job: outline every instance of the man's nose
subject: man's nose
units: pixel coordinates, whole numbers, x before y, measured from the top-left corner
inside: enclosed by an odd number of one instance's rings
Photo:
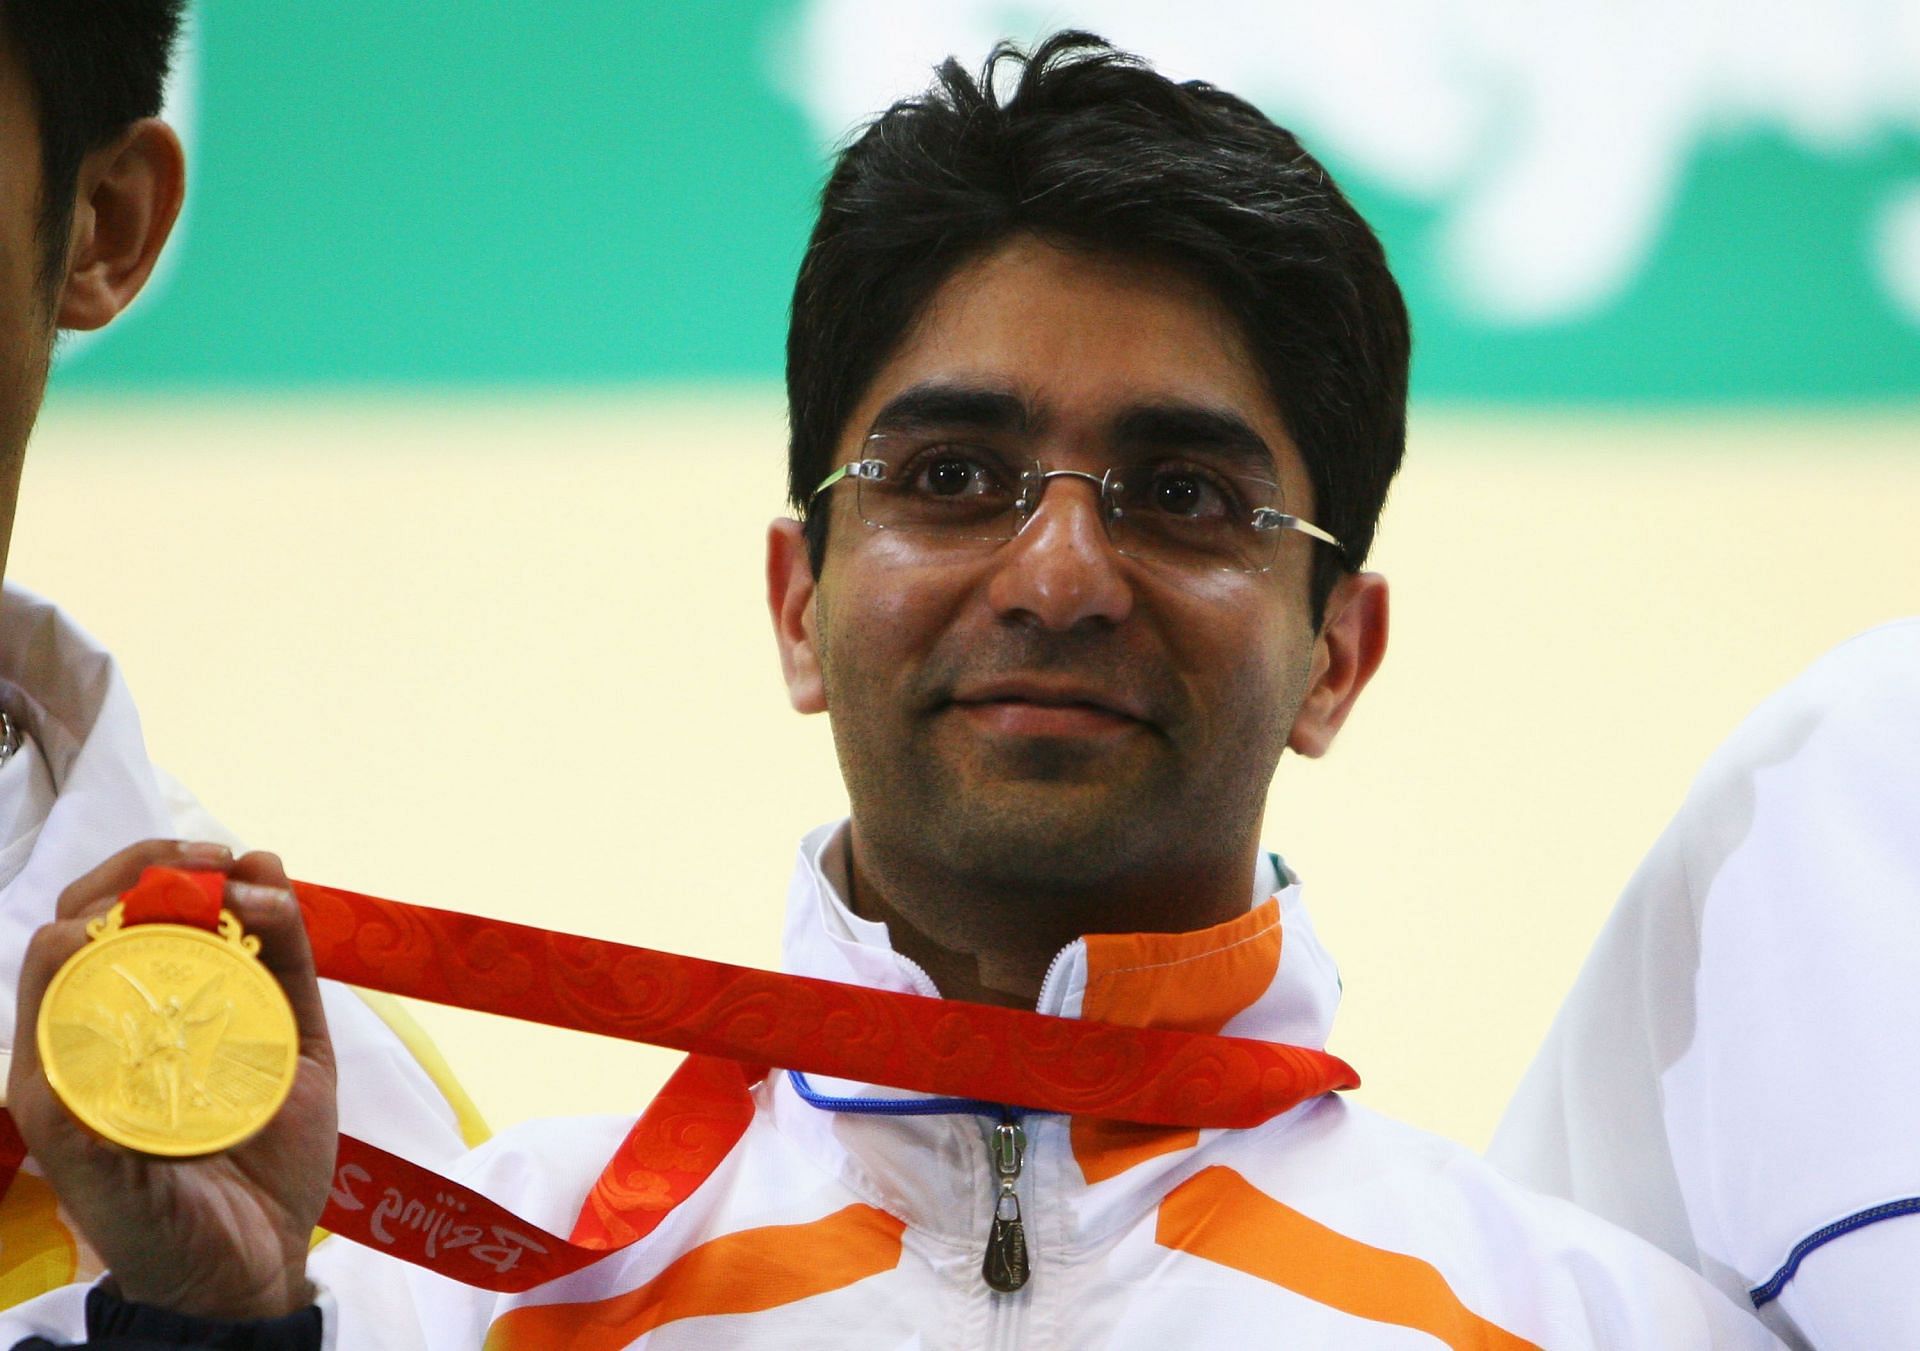
[[[1051,629],[1067,630],[1091,621],[1117,623],[1129,614],[1135,597],[1122,560],[1114,549],[1103,516],[1105,508],[1100,481],[1082,473],[1055,471],[1039,485],[1040,499],[1020,533],[998,549],[987,597],[999,615],[1025,619]]]

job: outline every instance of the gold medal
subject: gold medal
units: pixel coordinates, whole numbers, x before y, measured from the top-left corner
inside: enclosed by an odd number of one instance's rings
[[[116,1144],[151,1155],[182,1157],[214,1153],[244,1141],[268,1123],[290,1092],[298,1066],[298,1030],[285,993],[257,957],[259,939],[243,935],[238,919],[221,909],[217,932],[173,922],[123,925],[123,906],[117,902],[107,915],[88,924],[89,943],[72,955],[54,976],[41,1005],[36,1038],[46,1078],[64,1104],[84,1125]]]

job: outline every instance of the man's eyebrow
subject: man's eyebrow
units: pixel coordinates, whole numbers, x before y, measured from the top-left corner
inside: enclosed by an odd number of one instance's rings
[[[1272,473],[1279,467],[1270,446],[1247,419],[1231,410],[1205,405],[1176,402],[1134,406],[1120,414],[1112,423],[1111,442],[1120,450],[1132,453],[1186,448],[1224,454],[1244,463],[1246,467]]]
[[[869,434],[928,428],[948,428],[982,432],[1025,432],[1031,429],[1030,409],[1020,397],[1004,387],[930,382],[912,386],[896,395],[884,405],[869,428]]]

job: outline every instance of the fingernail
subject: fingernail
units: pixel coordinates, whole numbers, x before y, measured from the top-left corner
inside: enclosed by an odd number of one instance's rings
[[[226,886],[226,895],[228,900],[239,903],[258,904],[280,904],[292,900],[291,893],[287,889],[265,885],[229,880]]]
[[[232,862],[232,851],[226,846],[210,842],[196,841],[182,843],[180,847],[181,860],[190,865],[220,868]]]

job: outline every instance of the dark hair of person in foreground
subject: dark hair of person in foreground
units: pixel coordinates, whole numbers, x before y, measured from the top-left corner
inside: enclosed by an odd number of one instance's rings
[[[0,40],[13,46],[28,74],[38,115],[42,189],[38,223],[45,285],[57,284],[81,161],[89,151],[107,143],[137,120],[159,114],[173,50],[180,29],[184,0],[0,0]]]

